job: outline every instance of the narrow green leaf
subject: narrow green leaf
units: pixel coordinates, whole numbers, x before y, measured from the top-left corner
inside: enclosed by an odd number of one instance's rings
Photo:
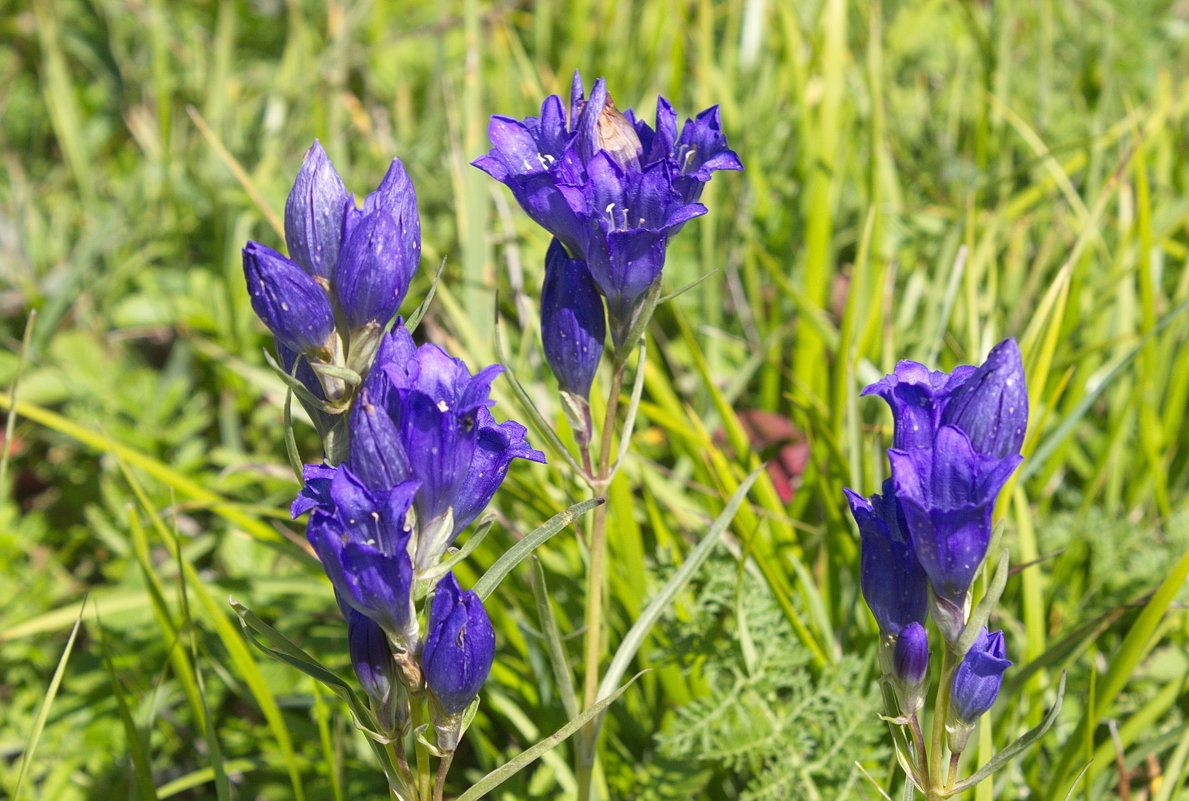
[[[555,515],[505,552],[479,580],[473,588],[481,599],[486,600],[506,575],[510,572],[535,549],[561,531],[579,516],[605,502],[604,498],[593,498],[575,504]]]
[[[600,685],[599,695],[603,696],[618,684],[653,626],[677,594],[692,578],[732,522],[752,485],[765,468],[761,466],[747,476],[729,500],[726,506],[702,539],[689,553],[680,567],[641,613],[636,622],[624,637]]]
[[[436,294],[440,278],[444,269],[447,258],[443,257],[435,273],[434,278],[427,292],[425,297],[405,323],[405,327],[410,333],[414,332],[430,307]]]
[[[642,671],[612,693],[595,704],[553,734],[517,755],[500,767],[491,772],[457,798],[456,801],[479,801],[497,787],[547,752],[551,751],[579,730],[590,720],[600,714],[626,691],[637,679],[647,671]]]
[[[533,571],[531,586],[542,631],[555,680],[567,717],[574,718],[579,714],[580,708],[573,681],[571,668],[565,654],[559,627],[551,605],[544,570],[539,559],[534,556],[531,560]]]
[[[19,801],[24,783],[48,718],[49,712],[61,684],[69,658],[82,622],[81,609],[73,627],[39,709],[22,756],[12,800]]]
[[[148,749],[129,707],[126,694],[118,678],[112,662],[105,632],[102,625],[97,625],[98,639],[104,665],[108,674],[121,723],[124,730],[138,798],[142,801],[157,801],[158,797],[156,791],[151,770],[151,763]]]
[[[1061,708],[1065,692],[1066,675],[1062,673],[1058,685],[1056,699],[1041,723],[1004,748],[989,761],[966,779],[956,783],[947,797],[959,794],[973,787],[1007,765],[1012,760],[1040,739],[1055,723]]]

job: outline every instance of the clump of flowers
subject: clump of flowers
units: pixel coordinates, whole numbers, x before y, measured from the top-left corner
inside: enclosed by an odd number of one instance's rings
[[[982,567],[993,539],[992,513],[1001,489],[1020,462],[1028,414],[1028,400],[1021,354],[1014,338],[997,344],[981,367],[962,366],[947,374],[910,361],[901,361],[894,371],[862,392],[885,399],[894,418],[893,447],[887,452],[892,471],[880,493],[865,497],[849,489],[844,490],[861,535],[861,590],[880,628],[880,662],[891,692],[888,713],[893,724],[907,727],[913,747],[901,749],[901,760],[914,784],[929,798],[945,798],[965,789],[983,776],[959,783],[954,773],[977,720],[993,706],[1008,666],[1003,631],[989,632],[985,624],[1006,580],[1006,552],[977,609],[972,609],[971,586]],[[931,653],[925,626],[930,611],[941,636],[941,668],[930,741],[927,745],[919,718],[927,688]],[[943,751],[949,752],[949,771],[942,775]]]
[[[568,108],[557,94],[544,99],[539,117],[515,118],[493,115],[488,130],[493,149],[473,164],[508,186],[526,213],[557,239],[547,259],[547,285],[564,281],[550,275],[560,270],[575,271],[572,260],[582,264],[599,293],[552,294],[548,300],[553,309],[541,315],[544,341],[561,337],[565,330],[549,325],[558,308],[573,308],[576,321],[602,319],[604,299],[614,347],[633,347],[629,336],[647,308],[646,298],[662,273],[669,240],[690,220],[708,211],[699,201],[704,185],[716,170],[742,170],[738,156],[728,148],[716,105],[701,112],[678,129],[676,112],[666,98],[658,97],[654,127],[630,110],[618,111],[601,77],[586,97],[580,73],[574,73]],[[550,363],[566,390],[574,389],[567,366],[550,355]],[[588,325],[582,330],[600,342],[600,348],[587,350],[586,361],[597,365],[602,339],[601,332]],[[569,277],[565,283],[576,284],[580,279]]]
[[[527,445],[524,427],[513,421],[495,422],[489,388],[504,368],[495,364],[472,374],[465,364],[434,344],[417,345],[397,314],[419,264],[420,228],[414,187],[397,159],[360,208],[317,142],[308,152],[286,203],[285,228],[290,257],[253,241],[243,251],[244,271],[253,308],[275,337],[282,372],[323,436],[324,461],[303,466],[303,486],[291,508],[295,518],[308,513],[307,538],[328,576],[345,621],[350,656],[360,683],[370,700],[371,719],[359,721],[381,745],[415,738],[418,759],[415,773],[399,748],[384,766],[399,798],[429,800],[425,726],[432,724],[440,772],[432,796],[440,799],[446,771],[495,656],[495,635],[479,595],[460,588],[447,557],[456,538],[483,513],[515,459],[544,462],[543,454]]]
[[[596,80],[588,96],[579,72],[574,72],[568,104],[555,94],[544,99],[537,117],[492,116],[488,132],[493,149],[472,164],[507,186],[526,213],[553,236],[544,258],[545,274],[541,298],[541,335],[545,359],[559,385],[563,409],[577,445],[578,459],[566,453],[578,479],[603,496],[620,464],[611,462],[611,444],[619,427],[620,395],[629,358],[638,349],[661,296],[662,277],[669,241],[692,219],[708,212],[700,200],[704,186],[718,170],[742,170],[742,162],[728,146],[716,105],[679,124],[677,114],[668,100],[659,96],[652,125],[629,109],[618,110],[603,79]],[[605,579],[605,510],[598,508],[592,516],[587,584],[584,707],[596,704],[602,645],[602,592]],[[608,329],[613,347],[607,401],[595,458],[590,454],[595,431],[590,409],[590,394],[603,359]],[[576,760],[579,799],[591,798],[598,735],[596,721],[582,734]],[[619,441],[629,443],[636,408],[628,406]],[[643,376],[642,364],[637,369],[637,387]]]

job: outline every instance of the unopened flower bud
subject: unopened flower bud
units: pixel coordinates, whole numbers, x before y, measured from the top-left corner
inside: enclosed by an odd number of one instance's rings
[[[335,329],[333,315],[327,294],[320,284],[295,263],[269,247],[250,241],[243,251],[243,265],[252,308],[281,344],[296,352],[302,353],[325,348]]]
[[[545,280],[542,291],[541,331],[546,359],[562,390],[583,399],[587,399],[602,355],[606,330],[603,301],[585,264],[569,257],[560,241],[555,238],[547,251]]]
[[[425,681],[437,702],[434,721],[440,747],[447,751],[454,748],[460,735],[462,714],[477,695],[489,672],[494,658],[495,637],[493,629],[479,597],[472,591],[462,592],[452,573],[448,573],[437,585],[430,611],[428,631],[422,655],[422,669]]]
[[[315,141],[307,152],[286,202],[284,227],[286,240],[292,259],[309,275],[332,280],[338,260],[342,237],[344,206],[348,193],[339,175],[319,142]]]
[[[958,753],[964,749],[966,740],[975,721],[992,706],[1001,688],[1003,673],[1012,663],[1005,658],[1005,645],[1002,631],[990,632],[984,627],[955,671],[951,686],[950,719],[947,723],[951,751]]]
[[[903,628],[897,638],[892,657],[892,676],[903,714],[910,715],[922,706],[923,698],[922,693],[927,675],[930,651],[926,629],[918,622],[914,622]]]

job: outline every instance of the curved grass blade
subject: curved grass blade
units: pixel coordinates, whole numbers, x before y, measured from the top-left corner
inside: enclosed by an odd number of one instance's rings
[[[626,691],[637,679],[648,671],[642,671],[612,693],[572,720],[553,734],[522,752],[506,763],[488,774],[457,798],[456,801],[477,801],[487,796],[491,791],[549,751],[555,748],[579,730],[589,721],[600,714]]]
[[[23,754],[11,801],[19,801],[26,776],[30,765],[34,757],[52,705],[58,691],[82,621],[82,608],[76,620],[34,722],[33,728]]]
[[[532,557],[533,573],[531,584],[543,636],[558,689],[566,714],[572,718],[578,716],[580,709],[570,667],[566,658],[559,627],[549,600],[549,595],[544,570],[539,559]]]
[[[754,482],[766,468],[762,464],[741,483],[707,533],[689,554],[681,566],[649,604],[623,639],[604,677],[599,689],[600,697],[617,685],[651,629],[676,595],[694,575],[697,570],[708,557],[721,536],[730,525]]]
[[[434,278],[423,300],[405,323],[405,327],[410,334],[414,332],[428,310],[436,294],[440,278],[447,258],[443,257],[435,273]]]
[[[973,787],[999,770],[1041,738],[1055,722],[1060,712],[1065,692],[1066,675],[1063,671],[1059,681],[1056,700],[1044,718],[1038,725],[1004,748],[978,770],[967,778],[954,785],[951,792],[947,793],[947,797],[959,794]]]
[[[472,589],[481,599],[486,600],[506,575],[528,556],[535,549],[561,531],[579,516],[605,502],[604,498],[594,498],[577,503],[558,513],[506,551],[479,580]]]

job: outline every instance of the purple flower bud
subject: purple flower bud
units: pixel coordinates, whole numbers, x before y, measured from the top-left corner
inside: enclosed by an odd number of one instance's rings
[[[981,367],[959,366],[951,374],[931,370],[917,362],[901,361],[891,374],[864,389],[862,394],[882,397],[892,409],[895,426],[893,441],[895,449],[931,448],[941,425],[953,425],[967,434],[976,452],[998,458],[1019,453],[1027,424],[1028,400],[1021,356],[1015,340],[1010,338],[998,344]]]
[[[296,352],[304,352],[325,347],[336,327],[327,294],[319,284],[296,264],[272,249],[255,242],[248,242],[243,251],[243,265],[252,308],[282,345]]]
[[[1024,439],[1028,415],[1028,398],[1021,355],[1016,341],[1008,337],[993,349],[985,362],[949,391],[949,397],[940,419],[941,424],[955,426],[967,433],[975,452],[1001,458],[1019,453]]]
[[[891,479],[884,481],[884,495],[874,494],[869,498],[864,498],[851,490],[844,489],[861,535],[861,586],[864,598],[876,619],[882,634],[899,634],[906,626],[925,621],[928,611],[928,587],[926,575],[918,561],[903,521]]]
[[[363,688],[374,701],[374,708],[381,709],[386,707],[390,699],[396,674],[394,658],[384,632],[373,620],[352,608],[348,607],[344,610],[348,624],[348,649],[353,666]]]
[[[587,399],[601,358],[606,329],[603,302],[585,264],[579,260],[569,258],[562,244],[555,237],[546,254],[546,271],[541,300],[541,331],[546,359],[562,390]]]
[[[345,466],[336,467],[327,487],[313,487],[312,496],[324,492],[326,501],[314,506],[307,529],[307,535],[342,603],[375,621],[394,643],[407,650],[414,649],[417,626],[411,594],[413,574],[409,545],[411,531],[404,519],[419,485],[415,481],[406,481],[384,492],[372,492]]]
[[[352,329],[359,329],[371,321],[383,326],[396,314],[417,269],[420,258],[420,228],[415,191],[402,163],[395,159],[378,189],[366,198],[362,213],[349,214],[348,232],[344,240],[336,280],[336,290],[345,316]]]
[[[442,709],[449,716],[456,716],[462,713],[475,697],[486,679],[494,658],[495,639],[493,629],[479,597],[472,591],[462,592],[452,573],[448,573],[437,585],[431,606],[427,635],[422,656],[422,670],[426,684],[433,693]]]
[[[991,534],[991,514],[1000,489],[1022,459],[1018,455],[995,459],[975,452],[966,433],[947,424],[938,431],[933,448],[888,451],[895,491],[917,558],[924,569],[936,594],[959,609],[963,607],[966,593],[986,553]]]
[[[923,683],[927,674],[929,655],[929,645],[926,631],[920,622],[914,622],[903,628],[897,638],[893,653],[893,677],[898,683],[911,688],[919,688]]]
[[[1003,673],[1012,663],[1005,658],[1005,645],[1002,631],[990,632],[984,627],[955,671],[951,687],[951,708],[958,720],[968,724],[972,723],[992,706],[1000,690]]]
[[[306,154],[285,205],[285,231],[286,241],[292,258],[307,273],[330,280],[334,277],[342,239],[344,208],[348,193],[340,177],[319,142],[315,141]]]
[[[403,241],[396,221],[387,211],[380,210],[365,216],[356,223],[344,245],[336,279],[336,289],[345,318],[352,331],[371,323],[383,326],[396,314],[406,293],[417,264],[411,261],[413,250]]]

